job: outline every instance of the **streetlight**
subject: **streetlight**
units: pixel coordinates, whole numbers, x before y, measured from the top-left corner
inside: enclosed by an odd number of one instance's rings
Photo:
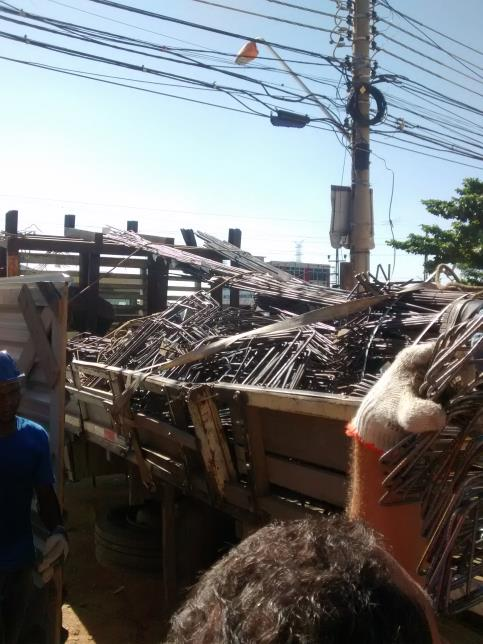
[[[307,93],[323,112],[329,122],[348,140],[352,148],[352,176],[350,226],[350,246],[351,268],[353,275],[369,270],[370,249],[374,248],[372,205],[371,201],[369,177],[369,159],[370,153],[369,138],[370,134],[369,105],[369,93],[365,88],[370,87],[369,43],[370,39],[369,28],[371,14],[368,5],[368,0],[355,0],[354,9],[354,28],[353,51],[354,56],[353,85],[357,90],[357,104],[361,114],[359,120],[353,117],[352,139],[344,126],[337,121],[326,106],[318,99],[273,47],[261,37],[245,44],[237,54],[235,62],[240,65],[248,64],[258,56],[257,43],[264,44],[303,90]]]
[[[333,116],[325,106],[313,93],[310,89],[300,78],[297,74],[286,62],[271,45],[262,38],[257,38],[256,41],[249,41],[240,49],[235,59],[236,64],[240,65],[244,65],[248,64],[258,57],[259,51],[257,46],[257,42],[262,44],[269,49],[272,54],[281,64],[297,83],[313,100],[320,108],[331,123],[338,128],[341,133],[348,138],[348,134],[343,126],[336,122]]]

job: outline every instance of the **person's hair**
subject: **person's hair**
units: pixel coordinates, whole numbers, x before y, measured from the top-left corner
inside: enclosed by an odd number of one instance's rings
[[[185,603],[171,620],[171,629],[166,640],[167,644],[283,644],[431,644],[432,640],[428,623],[421,607],[401,591],[393,580],[374,533],[362,524],[341,517],[325,517],[270,524],[250,536],[233,549],[202,576]]]

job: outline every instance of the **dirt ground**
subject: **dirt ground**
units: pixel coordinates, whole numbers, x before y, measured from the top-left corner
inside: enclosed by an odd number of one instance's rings
[[[160,577],[150,577],[105,568],[96,563],[94,552],[94,524],[96,510],[110,504],[122,503],[127,501],[126,482],[124,476],[98,477],[95,488],[91,480],[66,484],[65,503],[68,514],[67,524],[69,529],[71,552],[65,568],[65,581],[66,593],[63,611],[63,625],[70,632],[66,644],[160,644],[165,636],[168,618],[163,609],[162,583]],[[442,632],[451,644],[481,644],[483,637],[482,618],[476,619],[470,615],[443,621]]]
[[[126,483],[123,476],[98,477],[95,488],[91,480],[87,480],[77,483],[67,483],[65,493],[65,506],[68,513],[67,522],[70,540],[70,555],[65,567],[65,601],[63,609],[63,626],[69,630],[68,644],[158,644],[164,636],[167,620],[163,613],[162,586],[160,577],[149,577],[102,567],[96,562],[94,554],[94,524],[96,510],[108,504],[127,501]]]

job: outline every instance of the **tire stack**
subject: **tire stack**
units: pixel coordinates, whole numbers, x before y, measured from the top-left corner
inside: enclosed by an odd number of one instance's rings
[[[160,516],[147,506],[132,506],[124,505],[109,509],[98,516],[95,527],[95,549],[96,559],[101,565],[147,573],[157,573],[161,570],[162,534]]]

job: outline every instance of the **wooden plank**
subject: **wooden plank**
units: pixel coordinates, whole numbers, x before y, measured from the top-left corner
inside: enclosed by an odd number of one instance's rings
[[[338,507],[344,507],[347,495],[348,479],[345,475],[298,462],[280,458],[275,456],[267,455],[268,476],[271,483],[281,487]]]
[[[85,405],[98,405],[102,407],[106,407],[107,405],[112,404],[112,395],[108,392],[104,392],[108,395],[102,395],[101,392],[94,393],[86,391],[70,385],[65,386],[66,391],[70,393],[74,399],[81,403]]]
[[[214,280],[212,284],[210,294],[213,299],[222,307],[223,301],[223,288],[224,280],[220,278]]]
[[[36,353],[45,375],[47,381],[52,388],[59,379],[60,372],[58,363],[54,354],[38,311],[28,286],[24,285],[21,289],[18,298],[19,304],[36,349]]]
[[[89,282],[89,252],[80,252],[79,255],[79,274],[78,278],[79,288],[82,290],[88,286]]]
[[[31,264],[35,264],[59,266],[78,266],[78,253],[57,253],[41,252],[37,251],[31,252],[20,251],[20,261]]]
[[[103,241],[102,234],[95,234],[95,250],[92,250],[89,255],[88,276],[88,282],[89,288],[86,292],[87,318],[87,330],[95,333],[97,328],[98,315],[97,310],[97,303],[99,295],[100,261],[100,251]]]
[[[236,506],[244,510],[254,511],[251,492],[247,489],[238,483],[231,482],[227,482],[225,486],[225,498],[227,502]]]
[[[285,521],[290,520],[303,519],[314,515],[315,511],[308,506],[303,506],[299,503],[271,495],[261,498],[258,502],[259,508],[268,514],[271,518]]]
[[[167,306],[168,280],[168,266],[166,261],[159,257],[155,258],[149,256],[147,264],[147,291],[146,295],[147,303],[147,315],[164,310]]]
[[[76,238],[72,239],[66,237],[34,235],[30,236],[15,237],[11,238],[11,242],[12,250],[24,251],[31,250],[50,252],[63,252],[74,253],[89,252],[96,249],[93,241],[88,241]],[[108,255],[128,256],[134,251],[122,244],[113,243],[104,241],[101,248],[101,254]],[[135,256],[147,258],[146,251],[141,250],[135,252]]]
[[[241,248],[241,230],[237,228],[230,228],[228,236],[228,242],[238,248]],[[239,307],[240,303],[240,293],[239,289],[230,288],[230,307]],[[236,261],[231,261],[230,265],[237,268],[238,264]]]
[[[107,365],[103,363],[96,363],[85,361],[78,360],[74,359],[71,363],[71,368],[76,370],[81,373],[102,378],[106,380],[108,379]]]
[[[214,386],[217,391],[230,392],[242,391],[246,395],[247,405],[287,413],[294,413],[349,422],[353,418],[360,403],[359,398],[335,394],[327,394],[304,391],[296,391],[271,388],[263,388],[246,385],[218,383]]]
[[[75,222],[76,218],[75,214],[65,214],[64,217],[64,228],[66,228],[70,229],[75,228]]]
[[[94,241],[96,233],[92,231],[88,231],[80,229],[73,227],[64,227],[64,236],[67,238],[81,239],[85,241]]]
[[[17,239],[18,229],[18,210],[11,210],[6,213],[5,218],[5,234],[7,239],[6,252],[6,275],[9,277],[18,276],[20,273],[20,266],[18,250],[13,242]]]
[[[270,488],[269,476],[262,433],[263,424],[263,420],[259,409],[247,407],[245,411],[245,420],[247,440],[247,448],[250,465],[249,476],[252,489],[256,501],[258,497],[267,495]]]
[[[58,266],[72,266],[76,271],[79,264],[79,253],[69,252],[64,253],[59,251],[55,252],[45,251],[31,251],[19,250],[20,263],[39,264],[56,267],[52,270],[58,270]],[[124,254],[117,257],[113,255],[102,255],[100,265],[105,268],[111,268],[118,265],[122,261],[121,268],[140,269],[146,267],[147,257],[138,257],[134,256],[129,258],[126,257],[127,253]]]
[[[345,421],[317,417],[285,412],[281,412],[259,408],[251,408],[259,411],[261,430],[266,451],[276,455],[284,456],[331,469],[347,472],[349,468],[349,452],[350,440],[345,434]]]
[[[230,452],[228,447],[216,405],[213,399],[213,393],[209,386],[203,385],[192,388],[188,395],[188,405],[195,429],[196,436],[199,442],[201,455],[204,463],[209,486],[215,498],[222,498],[226,481],[236,481],[236,475]]]
[[[197,451],[197,445],[195,436],[183,430],[157,419],[151,418],[143,414],[139,413],[134,415],[134,423],[139,430],[148,431],[154,435],[158,435],[164,438],[171,440],[179,446],[193,451]]]
[[[184,241],[187,246],[197,247],[197,241],[193,230],[191,229],[183,229],[182,227],[181,232]]]

